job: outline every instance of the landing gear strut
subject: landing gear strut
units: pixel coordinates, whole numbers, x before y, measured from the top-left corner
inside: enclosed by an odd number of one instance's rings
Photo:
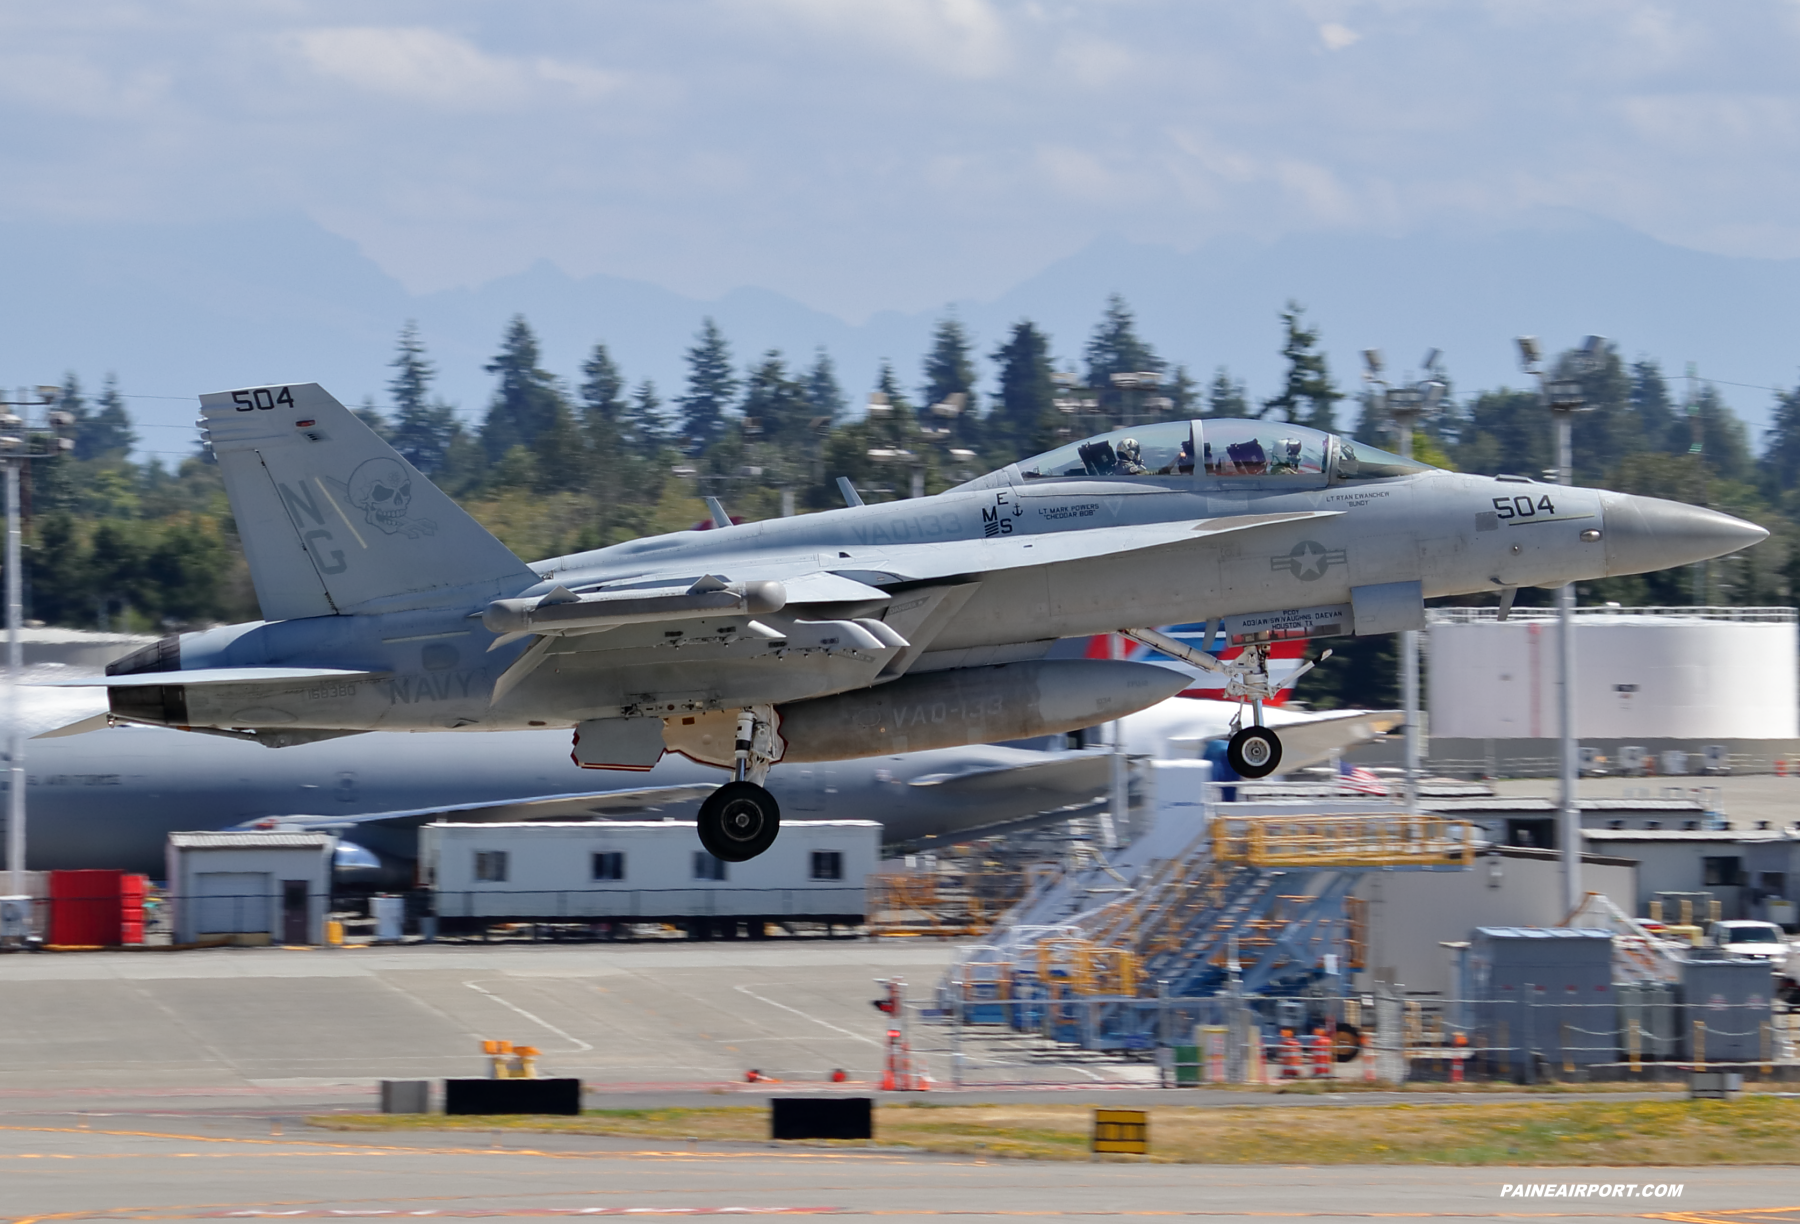
[[[780,808],[775,798],[762,784],[774,759],[775,740],[772,708],[761,706],[744,710],[739,716],[736,737],[734,780],[716,789],[702,804],[698,814],[698,834],[704,848],[715,857],[726,862],[743,862],[762,854],[772,846],[780,831]]]
[[[1263,725],[1263,703],[1291,686],[1316,664],[1306,663],[1279,685],[1273,684],[1267,670],[1267,648],[1259,644],[1246,645],[1238,657],[1227,662],[1151,629],[1127,629],[1120,632],[1161,652],[1225,677],[1225,697],[1238,699],[1240,707],[1226,751],[1227,763],[1241,778],[1253,780],[1269,776],[1278,768],[1283,754],[1280,740],[1273,730]],[[1251,707],[1252,726],[1240,726],[1245,702]],[[1206,642],[1210,645],[1215,622],[1209,622]],[[1331,656],[1328,649],[1319,661]]]

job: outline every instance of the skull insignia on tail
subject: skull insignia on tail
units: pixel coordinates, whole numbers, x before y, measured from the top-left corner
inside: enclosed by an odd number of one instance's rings
[[[435,533],[436,523],[427,519],[415,519],[410,516],[410,505],[413,497],[412,474],[401,464],[392,458],[378,457],[366,461],[356,468],[348,483],[348,496],[353,505],[365,512],[365,522],[388,534],[403,532],[410,538]]]

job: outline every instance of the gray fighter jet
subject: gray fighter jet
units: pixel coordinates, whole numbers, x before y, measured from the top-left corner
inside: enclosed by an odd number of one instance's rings
[[[248,738],[278,747],[371,730],[471,731],[572,727],[577,765],[647,771],[669,750],[736,773],[700,807],[699,836],[717,857],[738,862],[765,851],[779,831],[779,805],[763,784],[775,763],[836,760],[1065,732],[1141,710],[1177,692],[1186,678],[1148,663],[1043,658],[1057,638],[1118,631],[1214,672],[1251,715],[1232,735],[1230,763],[1245,778],[1272,773],[1282,753],[1261,707],[1276,692],[1264,662],[1274,640],[1422,628],[1424,598],[1655,570],[1729,553],[1764,539],[1764,529],[1709,510],[1658,499],[1441,471],[1294,424],[1247,420],[1163,421],[1071,443],[931,497],[733,526],[715,503],[716,531],[681,532],[525,564],[316,384],[289,384],[203,395],[201,425],[225,482],[265,620],[170,637],[111,666],[109,718]],[[1228,663],[1147,628],[1210,618],[1241,652]]]

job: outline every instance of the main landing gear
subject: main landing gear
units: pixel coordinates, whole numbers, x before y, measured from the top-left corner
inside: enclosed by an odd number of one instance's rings
[[[739,716],[736,736],[734,780],[718,788],[702,803],[698,815],[698,834],[704,848],[715,857],[726,862],[742,862],[756,857],[771,848],[780,831],[780,808],[775,798],[762,784],[773,761],[774,737],[773,711],[767,706],[745,709]]]
[[[1279,685],[1273,684],[1267,669],[1267,648],[1259,644],[1246,645],[1236,658],[1226,661],[1151,629],[1127,629],[1120,632],[1161,652],[1225,677],[1225,697],[1239,700],[1239,711],[1232,723],[1233,732],[1227,744],[1226,759],[1231,769],[1244,779],[1257,780],[1275,773],[1282,759],[1282,747],[1276,732],[1263,725],[1263,703],[1292,685],[1315,664],[1306,663]],[[1247,703],[1251,707],[1252,725],[1242,727],[1243,707]],[[1216,622],[1209,622],[1206,641],[1211,643]],[[1331,655],[1329,650],[1322,655],[1320,662]]]

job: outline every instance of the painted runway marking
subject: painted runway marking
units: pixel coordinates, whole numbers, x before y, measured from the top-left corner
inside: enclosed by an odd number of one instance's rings
[[[593,1046],[535,1015],[473,981],[466,981],[464,985],[483,994],[498,1003],[572,1043],[583,1051],[593,1050]]]
[[[735,987],[737,991],[772,1006],[796,1015],[846,1036],[880,1048],[881,1043],[864,1035],[847,1030],[792,1007],[757,994],[745,986],[740,985]]]

